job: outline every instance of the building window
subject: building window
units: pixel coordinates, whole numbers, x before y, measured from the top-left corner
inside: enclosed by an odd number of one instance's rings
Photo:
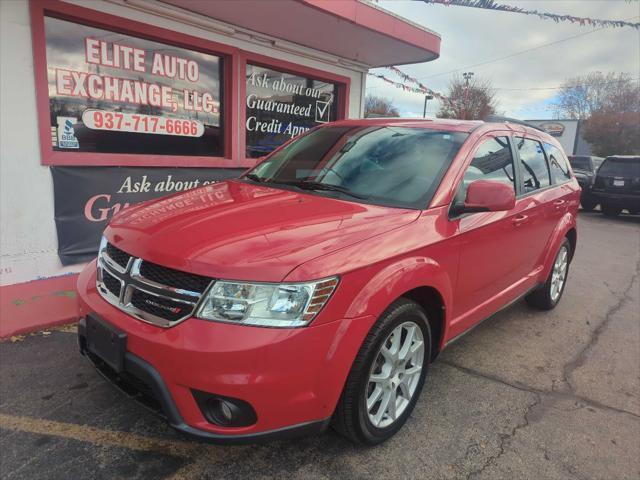
[[[246,74],[246,156],[254,159],[267,154],[283,143],[319,124],[337,120],[337,85],[333,83],[253,65],[247,63]]]
[[[222,125],[221,80],[222,59],[216,56],[51,17],[45,17],[46,58],[52,147],[54,151],[160,155],[221,157],[224,153]]]

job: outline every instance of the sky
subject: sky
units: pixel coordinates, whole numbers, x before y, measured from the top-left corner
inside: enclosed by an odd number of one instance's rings
[[[462,72],[472,71],[476,77],[488,79],[496,90],[499,114],[522,119],[538,119],[557,118],[554,107],[559,87],[567,77],[593,72],[626,72],[636,79],[640,79],[640,31],[630,27],[597,29],[568,22],[557,23],[527,15],[463,7],[424,4],[420,1],[400,0],[379,0],[378,5],[383,8],[439,33],[442,39],[439,59],[426,63],[401,66],[401,70],[418,79],[430,89],[445,94],[453,71]],[[498,0],[498,3],[559,14],[640,22],[640,0]],[[421,117],[423,113],[424,95],[406,92],[369,75],[367,82],[367,93],[391,99],[403,117]],[[427,107],[427,116],[434,116],[438,108],[437,100],[429,100]],[[381,73],[393,80],[402,81],[392,73],[384,69],[373,69],[372,73]],[[535,49],[506,59],[475,65],[530,49]]]

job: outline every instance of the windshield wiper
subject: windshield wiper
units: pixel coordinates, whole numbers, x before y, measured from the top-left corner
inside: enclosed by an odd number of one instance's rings
[[[243,177],[259,183],[264,183],[265,181],[266,180],[261,177],[260,177],[254,173],[248,173],[243,176]]]
[[[326,191],[333,191],[345,194],[354,198],[363,199],[368,199],[369,197],[351,192],[351,191],[346,188],[339,186],[330,184],[326,184],[314,181],[306,180],[296,180],[294,181],[279,181],[273,183],[278,183],[287,185],[291,185],[299,188],[307,190]]]

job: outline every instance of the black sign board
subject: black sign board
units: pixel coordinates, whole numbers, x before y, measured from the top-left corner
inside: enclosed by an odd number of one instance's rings
[[[336,85],[330,83],[248,64],[246,74],[246,156],[252,158],[260,157],[269,153],[281,144],[319,124],[337,120],[336,97]]]
[[[54,189],[55,218],[58,240],[58,253],[62,263],[66,265],[88,261],[96,255],[102,233],[111,217],[127,206],[237,176],[243,170],[213,168],[209,169],[197,168],[84,167],[51,167]]]

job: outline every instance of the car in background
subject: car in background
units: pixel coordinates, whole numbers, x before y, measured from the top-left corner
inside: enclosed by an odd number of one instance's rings
[[[569,156],[568,158],[577,180],[582,190],[581,197],[581,205],[583,210],[590,211],[594,210],[598,203],[591,193],[591,189],[593,185],[597,171],[604,160],[603,158],[594,156]]]
[[[632,214],[640,213],[640,156],[627,156],[617,155],[607,157],[598,170],[591,191],[592,196],[601,206],[602,212],[607,216],[617,216],[625,209]]]

